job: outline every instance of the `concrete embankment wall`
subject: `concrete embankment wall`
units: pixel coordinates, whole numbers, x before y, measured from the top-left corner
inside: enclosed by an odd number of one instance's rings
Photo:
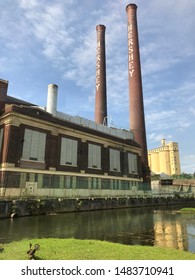
[[[58,213],[72,212],[85,211],[100,210],[107,209],[128,208],[137,207],[162,206],[175,205],[186,205],[186,207],[195,207],[195,197],[167,197],[169,198],[158,197],[154,198],[152,197],[150,198],[111,198],[103,199],[103,198],[85,199],[32,199],[0,200],[0,218],[20,217],[24,216],[41,215],[46,215]]]

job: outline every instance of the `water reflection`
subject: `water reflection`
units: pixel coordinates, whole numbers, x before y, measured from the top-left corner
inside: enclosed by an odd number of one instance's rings
[[[25,217],[11,220],[11,219],[0,220],[0,243],[6,243],[15,240],[20,240],[24,238],[36,238],[49,237],[68,238],[72,237],[82,239],[95,239],[104,240],[132,245],[134,244],[154,246],[169,247],[187,251],[195,252],[195,215],[189,214],[182,214],[178,213],[177,209],[166,209],[162,208],[157,210],[150,208],[135,208],[133,209],[124,209],[88,212],[68,213],[64,214],[49,216]]]
[[[166,212],[159,212],[154,216],[155,240],[155,241],[154,245],[163,247],[176,248],[182,250],[188,250],[188,237],[185,217],[186,218],[187,217],[175,211],[173,211],[168,213]]]

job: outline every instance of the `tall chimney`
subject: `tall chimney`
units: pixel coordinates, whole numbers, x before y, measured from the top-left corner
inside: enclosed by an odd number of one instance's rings
[[[47,104],[47,112],[52,113],[50,114],[56,115],[57,105],[57,100],[58,86],[54,84],[49,84],[48,87]]]
[[[95,122],[99,124],[102,124],[107,125],[107,105],[106,84],[106,64],[105,43],[105,31],[106,27],[103,25],[98,25],[96,26],[97,36],[97,42],[96,63],[96,86],[95,107]]]
[[[0,110],[4,108],[5,106],[5,104],[7,96],[8,85],[8,81],[7,81],[0,79]]]
[[[137,21],[137,6],[134,4],[128,4],[126,8],[128,23],[128,66],[129,88],[129,97],[130,103],[129,101],[130,119],[130,129],[133,132],[135,141],[140,145],[142,150],[141,154],[143,179],[144,182],[150,182],[150,174],[148,164],[147,146],[145,125],[144,108],[143,100],[142,85],[141,68],[139,48],[138,32]]]

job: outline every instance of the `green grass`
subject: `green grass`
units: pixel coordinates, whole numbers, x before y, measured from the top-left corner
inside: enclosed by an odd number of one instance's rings
[[[65,239],[49,238],[45,238],[43,239],[24,240],[0,245],[0,260],[28,260],[27,250],[29,249],[29,243],[31,242],[33,245],[37,243],[40,245],[40,250],[35,253],[36,259],[43,260],[195,260],[195,254],[174,249],[163,248],[159,247],[141,246],[133,245],[133,246],[114,243],[104,241],[92,240]]]
[[[182,208],[182,210],[181,208],[179,212],[184,213],[194,213],[195,215],[195,208]]]

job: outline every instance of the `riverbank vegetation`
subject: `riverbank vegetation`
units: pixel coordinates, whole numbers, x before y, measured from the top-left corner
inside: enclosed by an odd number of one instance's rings
[[[194,213],[195,215],[195,208],[182,208],[182,210],[181,208],[179,212],[182,213]]]
[[[44,239],[39,239],[16,241],[6,244],[0,244],[0,260],[28,260],[29,258],[27,252],[29,249],[29,243],[32,243],[32,249],[37,243],[41,247],[35,253],[35,259],[40,260],[195,260],[195,254],[188,252],[178,250],[169,248],[154,247],[146,246],[131,245],[126,245],[104,241],[92,240],[64,239],[51,238],[42,238]]]

